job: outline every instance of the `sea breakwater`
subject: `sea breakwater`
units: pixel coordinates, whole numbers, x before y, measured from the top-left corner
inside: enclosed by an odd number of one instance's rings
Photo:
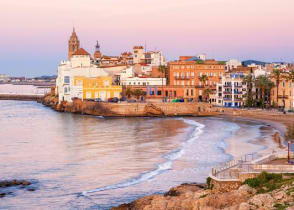
[[[69,112],[73,113],[93,115],[97,116],[114,117],[128,117],[161,116],[214,116],[219,114],[210,104],[202,103],[107,103],[101,102],[83,101],[79,99],[74,99],[73,102],[66,102],[58,103],[58,98],[51,94],[47,94],[42,100],[43,104],[52,108],[57,111],[64,112]]]

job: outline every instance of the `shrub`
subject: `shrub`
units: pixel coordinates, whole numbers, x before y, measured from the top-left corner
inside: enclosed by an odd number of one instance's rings
[[[255,178],[246,179],[243,184],[248,184],[250,187],[258,189],[258,192],[261,193],[272,191],[278,188],[281,184],[283,180],[282,178],[282,174],[276,174],[264,172],[263,172],[260,174]]]

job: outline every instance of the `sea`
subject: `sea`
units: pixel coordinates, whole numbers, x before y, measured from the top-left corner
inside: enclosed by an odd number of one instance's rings
[[[109,209],[114,206],[129,202],[146,195],[164,193],[170,188],[185,183],[205,183],[212,167],[221,165],[234,158],[232,154],[241,154],[245,152],[255,153],[266,149],[265,141],[272,141],[268,138],[275,131],[268,125],[261,122],[229,118],[210,117],[138,118],[108,118],[57,112],[36,102],[24,101],[0,101],[0,180],[15,179],[23,179],[30,180],[34,183],[35,191],[28,191],[24,189],[15,189],[12,194],[0,199],[0,209]],[[250,145],[248,151],[239,150],[238,143]],[[232,142],[235,147],[229,147]]]

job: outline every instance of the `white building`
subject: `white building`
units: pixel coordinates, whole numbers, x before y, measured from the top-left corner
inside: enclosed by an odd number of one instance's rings
[[[222,79],[221,83],[217,84],[216,104],[220,106],[231,107],[240,107],[244,105],[245,101],[245,96],[247,92],[247,86],[248,85],[244,84],[243,80],[245,76],[243,73],[230,73],[222,77]]]
[[[151,66],[155,66],[166,65],[166,62],[164,56],[163,56],[161,51],[150,51],[145,54],[145,56],[146,64],[150,64]]]
[[[127,78],[121,79],[121,85],[128,86],[155,86],[166,85],[166,78],[154,78],[136,77],[129,77],[131,78]]]
[[[0,74],[0,82],[8,82],[10,80],[10,76],[5,74]]]
[[[133,49],[133,64],[137,64],[146,62],[145,61],[145,58],[144,47],[142,46],[134,46]]]
[[[107,72],[100,68],[95,65],[91,64],[90,59],[90,55],[83,49],[81,48],[75,52],[72,57],[70,61],[62,61],[58,68],[58,75],[56,81],[56,93],[59,98],[59,103],[62,101],[66,101],[71,102],[74,97],[82,98],[83,91],[82,84],[78,84],[74,85],[74,76],[94,77],[105,76],[110,76]]]
[[[239,66],[242,66],[242,63],[236,59],[230,59],[230,60],[226,62],[226,70],[228,71],[234,69],[235,69]]]

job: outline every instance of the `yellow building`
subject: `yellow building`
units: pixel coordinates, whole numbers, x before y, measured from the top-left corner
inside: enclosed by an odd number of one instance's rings
[[[285,78],[286,74],[282,74],[278,87],[275,80],[273,79],[271,80],[275,83],[275,87],[271,90],[271,103],[272,105],[276,105],[281,108],[285,108],[285,110],[293,110],[293,96],[294,84],[290,81]],[[277,95],[277,87],[278,89],[278,98]]]
[[[107,77],[107,76],[91,78],[80,76],[75,76],[74,79],[74,85],[76,90],[82,89],[82,99],[95,99],[99,98],[103,100],[103,101],[107,101],[107,99],[116,97],[120,98],[122,90],[122,86],[112,85],[112,77]]]

